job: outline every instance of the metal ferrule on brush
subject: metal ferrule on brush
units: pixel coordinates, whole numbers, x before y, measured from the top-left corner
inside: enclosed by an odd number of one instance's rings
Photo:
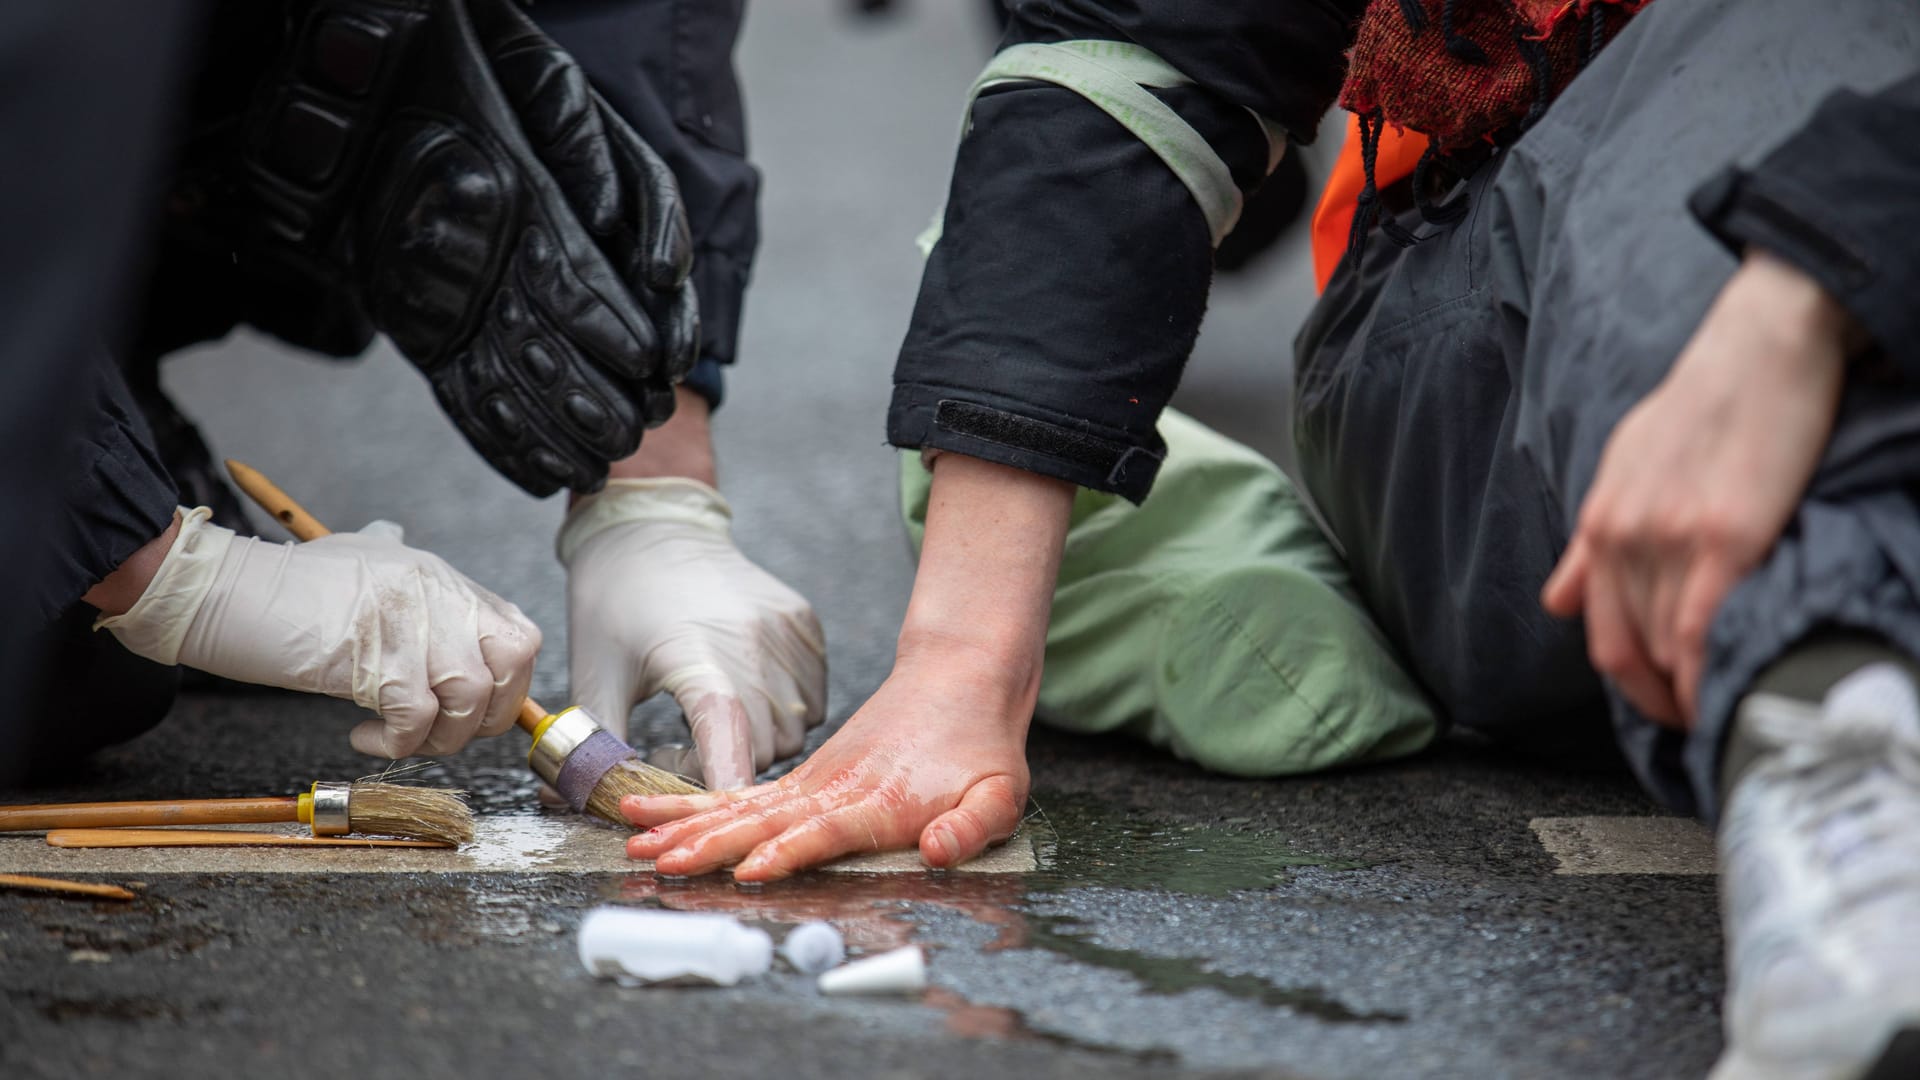
[[[349,807],[351,787],[350,783],[334,781],[321,781],[313,784],[310,792],[311,808],[310,824],[314,836],[331,836],[348,834],[351,830]]]
[[[574,706],[546,718],[536,733],[528,760],[533,771],[565,798],[576,812],[583,812],[594,789],[613,766],[634,755],[630,747],[603,729],[584,709]]]
[[[594,733],[602,730],[589,714],[575,705],[545,719],[536,733],[528,758],[530,766],[541,779],[557,789],[561,772],[568,758]]]

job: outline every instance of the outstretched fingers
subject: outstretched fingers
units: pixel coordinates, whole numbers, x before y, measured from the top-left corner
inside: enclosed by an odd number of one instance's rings
[[[877,851],[897,846],[893,814],[873,801],[865,799],[806,819],[754,848],[751,854],[736,867],[734,875],[737,881],[752,883],[774,881],[847,854]]]
[[[639,828],[650,828],[685,821],[710,813],[759,804],[782,795],[785,791],[776,782],[743,791],[716,791],[694,795],[679,795],[629,796],[622,800],[621,811],[630,823]]]
[[[671,823],[630,838],[627,847],[629,857],[653,860],[658,871],[673,875],[692,875],[705,873],[740,860],[758,844],[777,835],[819,809],[813,799],[782,790],[772,793],[778,797],[753,800],[737,800],[726,806]]]

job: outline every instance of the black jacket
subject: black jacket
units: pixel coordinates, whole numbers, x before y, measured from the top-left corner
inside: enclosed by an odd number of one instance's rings
[[[1165,449],[1153,430],[1194,344],[1210,285],[1209,236],[1200,212],[1185,188],[1145,145],[1071,90],[1027,82],[982,95],[957,157],[942,238],[932,253],[897,368],[887,433],[895,446],[956,451],[1140,500],[1150,488]],[[1732,170],[1698,195],[1694,209],[1730,245],[1761,244],[1802,265],[1848,306],[1908,376],[1920,381],[1920,78],[1873,96],[1838,94],[1774,154],[1750,170]],[[1008,42],[1093,38],[1130,40],[1161,55],[1198,85],[1160,94],[1211,141],[1246,189],[1258,183],[1266,152],[1242,105],[1281,121],[1302,142],[1337,91],[1351,22],[1365,4],[1318,0],[1076,0],[1017,4]]]
[[[1842,90],[1826,100],[1807,124],[1751,169],[1731,168],[1697,192],[1691,207],[1702,222],[1735,251],[1757,245],[1799,266],[1849,310],[1904,378],[1920,385],[1920,73],[1871,96]]]
[[[975,104],[971,131],[959,146],[941,239],[929,256],[913,318],[898,360],[887,434],[897,447],[952,450],[1139,499],[1149,490],[1165,452],[1154,430],[1197,335],[1210,284],[1213,248],[1206,220],[1186,188],[1145,144],[1074,90],[1030,81],[984,91]],[[1206,138],[1247,193],[1264,179],[1270,150],[1252,110],[1284,125],[1296,142],[1307,142],[1340,88],[1347,46],[1363,0],[1035,0],[1013,4],[1005,45],[1085,39],[1130,41],[1160,56],[1195,84],[1154,92]]]

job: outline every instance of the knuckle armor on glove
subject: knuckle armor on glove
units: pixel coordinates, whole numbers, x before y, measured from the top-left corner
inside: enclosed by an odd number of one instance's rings
[[[477,734],[504,731],[525,694],[540,643],[539,631],[513,606],[492,596],[436,556],[400,544],[397,527],[384,522],[364,533],[335,534],[303,544],[272,544],[211,524],[205,507],[183,512],[178,537],[142,597],[126,613],[98,621],[135,654],[165,664],[183,664],[237,680],[346,698],[382,715],[354,731],[353,745],[364,752],[398,758],[420,750],[451,753]]]
[[[439,402],[472,445],[506,476],[535,495],[598,488],[610,462],[633,453],[646,427],[663,423],[673,408],[672,386],[691,368],[699,340],[696,301],[687,279],[692,247],[676,184],[666,166],[589,85],[574,61],[506,0],[317,0],[298,9],[290,43],[265,80],[247,125],[245,175],[261,209],[248,256],[337,283],[429,378]]]

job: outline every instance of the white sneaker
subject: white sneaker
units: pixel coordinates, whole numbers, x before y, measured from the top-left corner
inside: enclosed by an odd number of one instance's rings
[[[1920,701],[1908,676],[1891,663],[1864,667],[1835,685],[1820,708],[1768,694],[1750,694],[1739,708],[1743,734],[1767,749],[1735,786],[1717,836],[1729,982],[1723,1014],[1728,1045],[1711,1080],[1856,1080],[1869,1076],[1920,1076],[1920,1065],[1894,1074],[1874,1069],[1884,1049],[1903,1028],[1920,1032]]]

